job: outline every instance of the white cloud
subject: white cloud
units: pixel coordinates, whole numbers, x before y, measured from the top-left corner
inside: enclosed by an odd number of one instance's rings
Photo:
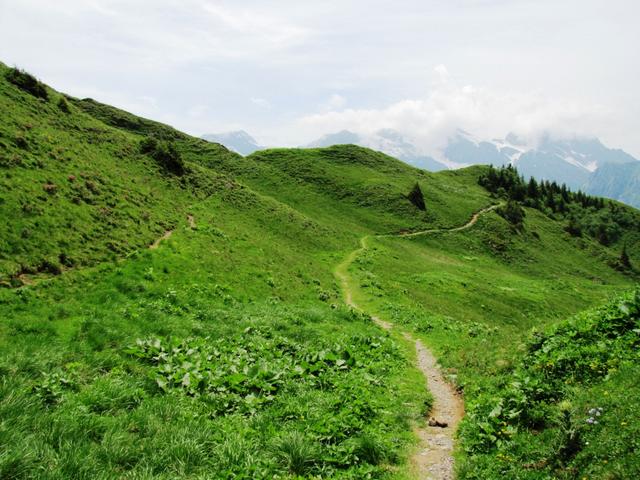
[[[296,0],[19,0],[0,0],[0,61],[28,69],[54,87],[80,97],[93,90],[97,100],[116,104],[198,134],[215,126],[217,131],[241,127],[258,136],[269,136],[274,144],[297,144],[307,137],[343,127],[364,130],[393,126],[411,133],[427,147],[458,126],[481,134],[502,135],[511,129],[534,133],[544,128],[591,133],[640,157],[637,121],[640,117],[639,62],[630,61],[640,37],[637,25],[640,2],[591,0],[458,0],[447,2],[432,0],[402,0],[392,9],[382,0],[303,2]],[[210,105],[210,109],[194,117],[193,105]],[[158,99],[153,104],[142,97]]]
[[[441,64],[438,64],[434,69],[434,71],[437,75],[440,82],[441,83],[447,83],[447,82],[449,78],[449,72],[445,65]]]
[[[366,136],[384,128],[394,129],[409,137],[424,151],[433,154],[445,145],[448,137],[454,134],[458,128],[474,133],[480,138],[504,137],[508,132],[513,131],[533,142],[544,133],[550,131],[558,135],[591,134],[597,126],[607,119],[610,113],[601,106],[548,98],[540,94],[521,92],[497,92],[487,88],[468,85],[460,87],[450,81],[447,67],[439,65],[434,69],[439,79],[423,98],[401,100],[381,108],[336,110],[303,116],[296,121],[293,128],[303,136],[313,138],[325,133],[347,129]]]
[[[254,9],[232,7],[204,2],[201,8],[210,15],[212,19],[220,21],[225,26],[244,37],[259,40],[259,45],[256,41],[255,46],[262,49],[266,46],[271,47],[281,47],[295,43],[306,37],[308,33],[307,29],[267,12]]]
[[[339,94],[333,93],[321,106],[321,111],[333,111],[340,110],[347,104],[347,99],[343,96]]]
[[[256,105],[261,108],[266,109],[270,109],[271,105],[269,101],[263,98],[255,97],[253,97],[249,100],[255,105]]]
[[[206,105],[198,104],[200,105],[194,105],[187,110],[187,117],[194,119],[205,119],[209,109]]]
[[[302,42],[309,34],[308,29],[278,14],[271,9],[242,7],[236,2],[213,2],[205,0],[161,0],[155,1],[93,0],[85,2],[74,0],[57,0],[53,2],[38,0],[22,0],[9,6],[1,5],[7,0],[0,0],[0,28],[15,39],[24,36],[24,41],[48,46],[52,42],[77,57],[88,57],[115,68],[137,70],[144,68],[163,70],[204,61],[231,59],[256,58],[262,55],[277,55]]]

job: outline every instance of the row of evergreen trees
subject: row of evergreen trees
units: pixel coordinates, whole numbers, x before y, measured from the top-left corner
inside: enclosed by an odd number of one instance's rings
[[[541,210],[548,209],[553,213],[564,213],[569,211],[569,204],[574,203],[578,204],[585,208],[592,207],[597,210],[603,209],[605,205],[604,199],[588,195],[581,191],[573,192],[564,184],[559,185],[554,181],[536,181],[533,177],[527,182],[518,172],[516,168],[509,166],[497,168],[490,166],[488,172],[480,176],[479,184],[494,194],[519,202],[527,206]]]
[[[479,184],[497,196],[508,199],[507,205],[497,212],[512,223],[517,229],[521,229],[524,212],[519,211],[520,205],[537,209],[548,215],[566,220],[565,230],[572,235],[578,237],[588,235],[604,245],[611,245],[619,240],[625,230],[640,229],[640,219],[629,209],[624,208],[615,202],[592,196],[581,191],[573,192],[564,184],[547,181],[537,181],[532,177],[528,182],[518,173],[517,168],[510,166],[496,168],[492,166],[479,178]],[[620,258],[620,269],[631,268],[625,247]]]

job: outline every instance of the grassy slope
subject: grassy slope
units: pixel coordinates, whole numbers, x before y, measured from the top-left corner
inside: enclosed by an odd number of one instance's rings
[[[485,390],[470,407],[469,418],[462,431],[466,449],[473,452],[462,467],[463,478],[485,478],[562,479],[585,478],[637,478],[640,472],[638,433],[640,426],[634,413],[640,405],[637,362],[640,357],[640,292],[613,298],[607,305],[586,311],[574,317],[533,333],[523,347],[524,354],[500,380],[499,388]]]
[[[4,113],[0,129],[0,162],[3,174],[0,179],[0,215],[10,221],[3,224],[0,239],[0,282],[20,272],[54,271],[65,267],[89,265],[123,255],[150,243],[166,229],[183,222],[189,205],[203,189],[193,188],[195,174],[181,180],[163,174],[153,160],[139,153],[140,135],[110,127],[70,105],[70,113],[63,112],[55,102],[62,96],[51,90],[48,102],[35,98],[6,81],[4,77],[7,68],[0,66],[0,107]],[[236,157],[222,147],[210,145],[211,154],[223,157]],[[212,173],[208,176],[210,181],[219,184],[225,181]]]
[[[273,149],[258,152],[233,165],[235,174],[254,189],[271,195],[312,217],[329,224],[337,224],[358,233],[376,233],[420,228],[437,225],[451,225],[463,222],[476,210],[490,202],[488,195],[484,190],[474,185],[478,174],[476,169],[434,174],[414,168],[379,152],[350,145],[343,145],[322,149]],[[417,181],[425,193],[425,200],[433,207],[426,212],[419,211],[407,201],[406,196]],[[447,201],[453,197],[457,198],[456,202]]]
[[[442,234],[406,239],[376,239],[376,249],[360,256],[355,272],[360,278],[361,288],[356,301],[385,318],[414,328],[437,352],[465,393],[471,409],[488,390],[498,396],[511,374],[511,367],[521,356],[520,347],[531,327],[542,328],[585,308],[601,303],[616,293],[633,285],[635,277],[621,274],[610,267],[618,256],[623,243],[628,243],[635,264],[639,260],[634,231],[626,232],[618,243],[606,248],[588,237],[576,239],[566,234],[563,221],[554,221],[537,210],[527,209],[525,233],[517,233],[501,218],[494,214],[482,218],[476,227],[456,234]],[[306,205],[306,195],[291,186],[285,178],[293,175],[302,184],[309,175],[314,193],[325,192],[324,169],[316,164],[324,160],[321,151],[304,151],[268,152],[257,156],[287,175],[278,176],[278,182],[253,183],[256,187],[266,189],[302,209],[339,220],[340,206],[327,211],[325,198],[315,198]],[[443,212],[435,199],[427,199],[433,217],[425,219],[425,224],[444,226],[459,225],[468,219],[470,210],[465,201],[454,202],[460,210]],[[501,452],[493,452],[476,462],[474,449],[468,448],[469,457],[461,472],[470,478],[487,478],[487,469]],[[470,169],[458,173],[462,178],[462,189],[468,189],[462,197],[477,207],[491,201],[479,191],[475,198],[474,181],[478,174],[477,170]],[[440,181],[455,188],[455,178],[437,175],[424,182],[426,191]],[[339,191],[350,178],[348,169],[332,179],[331,189]],[[534,454],[512,460],[514,470],[541,460]],[[550,473],[548,467],[541,472],[532,468],[531,478],[542,478]],[[294,166],[303,163],[305,175],[299,175]],[[309,174],[307,162],[313,162],[313,175]],[[499,477],[504,471],[499,467],[493,473]],[[467,428],[469,438],[475,434],[473,428]],[[469,439],[463,439],[463,446],[473,442]],[[313,212],[319,203],[323,211]],[[417,223],[411,226],[416,229],[425,226]],[[519,440],[526,444],[526,434]]]
[[[2,214],[15,219],[0,235],[0,281],[19,283],[16,272],[54,270],[64,261],[68,272],[28,287],[0,290],[2,401],[2,475],[60,478],[72,476],[191,477],[216,472],[220,478],[285,475],[291,472],[360,477],[367,473],[382,477],[399,475],[378,463],[401,463],[409,440],[408,421],[417,418],[426,400],[416,372],[407,364],[408,347],[388,338],[364,319],[332,306],[341,302],[331,271],[362,234],[464,224],[472,212],[494,201],[476,184],[479,168],[430,175],[383,155],[352,146],[305,150],[270,150],[243,159],[215,145],[95,102],[69,99],[71,112],[63,115],[55,104],[60,95],[50,90],[50,102],[39,101],[0,78],[0,100],[8,113],[0,126]],[[518,354],[510,345],[519,343],[522,330],[600,301],[613,290],[630,285],[630,279],[612,271],[601,258],[614,253],[591,243],[581,252],[556,223],[533,212],[528,215],[529,226],[540,233],[540,243],[513,235],[497,216],[482,221],[479,228],[455,236],[379,241],[380,251],[364,260],[362,302],[396,320],[416,323],[447,364],[459,368],[460,380],[473,393],[494,371],[487,357],[503,371]],[[240,362],[243,349],[265,344],[262,354],[276,352],[271,331],[302,347],[301,355],[321,355],[349,344],[362,363],[344,372],[333,365],[319,377],[308,370],[304,382],[287,376],[274,401],[252,411],[250,397],[227,399],[233,411],[213,415],[210,402],[184,394],[188,387],[180,384],[166,395],[149,376],[158,374],[154,366],[126,353],[136,338],[188,339],[219,338],[235,348],[226,354]],[[184,177],[171,176],[138,149],[140,141],[151,134],[172,140],[190,168]],[[427,214],[417,211],[403,196],[419,180],[429,206]],[[168,228],[176,228],[173,236],[154,252],[143,248]],[[198,228],[187,228],[186,213],[194,214]],[[44,183],[57,185],[54,193],[44,193]],[[240,389],[226,376],[225,388]],[[192,375],[211,372],[206,365]]]

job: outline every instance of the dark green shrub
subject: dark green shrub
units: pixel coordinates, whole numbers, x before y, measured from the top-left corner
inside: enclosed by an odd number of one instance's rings
[[[183,175],[185,171],[185,167],[183,159],[173,143],[169,142],[159,142],[154,157],[161,165],[169,171],[177,175]]]
[[[633,269],[627,250],[626,243],[623,247],[620,255],[617,262],[617,268],[622,271],[630,271]]]
[[[0,168],[10,168],[24,165],[22,160],[19,156],[15,155],[8,156],[0,155]]]
[[[149,154],[153,153],[157,149],[158,141],[153,137],[146,137],[141,141],[140,146],[140,152],[144,154]]]
[[[70,108],[68,103],[64,97],[60,97],[57,103],[58,108],[63,112],[66,113],[70,113]]]
[[[38,272],[48,273],[54,275],[58,275],[62,273],[62,268],[60,264],[56,261],[52,259],[43,259],[38,267]]]
[[[415,206],[420,210],[425,211],[426,207],[423,194],[418,183],[416,183],[407,197],[411,203]]]
[[[48,99],[48,93],[46,87],[32,75],[23,70],[16,68],[12,68],[5,74],[7,80],[22,90],[36,97],[46,100]]]
[[[19,132],[15,137],[14,142],[17,147],[21,149],[26,150],[29,148],[29,144],[24,132]]]
[[[141,142],[140,147],[141,153],[149,155],[157,161],[163,168],[172,173],[180,176],[184,174],[186,170],[184,161],[181,156],[174,143],[169,141],[158,140],[152,137],[148,137]]]
[[[524,211],[517,201],[509,200],[505,205],[497,209],[497,213],[510,223],[514,227],[520,231],[523,227],[523,222],[525,215]]]
[[[582,235],[582,228],[579,222],[574,218],[570,218],[569,222],[565,228],[565,231],[574,237],[581,237]]]

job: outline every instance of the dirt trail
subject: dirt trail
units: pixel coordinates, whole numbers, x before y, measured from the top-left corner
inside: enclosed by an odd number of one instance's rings
[[[154,250],[158,248],[161,242],[171,237],[173,230],[166,230],[163,235],[157,238],[156,239],[150,246],[149,244],[149,249],[150,249]]]
[[[465,224],[461,226],[447,229],[432,229],[394,235],[377,235],[377,237],[399,237],[404,238],[420,236],[427,234],[435,233],[450,232],[457,232],[465,230],[471,227],[476,224],[479,218],[483,215],[498,208],[501,204],[496,204],[483,209],[473,214],[469,221]]]
[[[163,235],[155,239],[153,243],[148,248],[154,250],[158,248],[161,242],[170,238],[173,234],[173,230],[166,230]],[[192,214],[187,214],[187,221],[190,229],[197,229],[195,218]]]
[[[457,427],[464,414],[464,403],[462,397],[445,379],[434,355],[421,341],[413,338],[410,334],[405,332],[404,337],[415,344],[416,352],[416,365],[423,374],[433,399],[428,426],[416,428],[415,432],[420,440],[419,450],[411,457],[411,467],[417,479],[428,479],[451,480],[455,478],[453,453],[454,449],[454,438]],[[349,254],[334,270],[344,296],[345,303],[355,309],[361,310],[353,298],[353,288],[350,284],[349,266],[355,261],[359,254],[368,248],[368,241],[372,235],[367,235],[360,239],[360,247]],[[459,227],[444,229],[432,229],[409,233],[390,235],[373,235],[377,238],[385,238],[396,237],[401,238],[414,237],[431,233],[458,232],[472,227],[482,215],[495,209],[500,205],[493,205],[475,213],[467,223]],[[373,316],[374,322],[384,329],[389,330],[393,329],[393,324]]]
[[[464,403],[461,396],[443,376],[436,359],[430,350],[424,346],[420,340],[415,340],[417,359],[417,365],[424,375],[427,381],[427,387],[430,391],[433,398],[433,403],[427,428],[417,428],[416,432],[421,442],[420,448],[410,459],[417,478],[427,478],[452,480],[455,476],[453,455],[454,447],[454,437],[459,423],[464,415]],[[405,334],[405,339],[414,340],[410,335]]]

